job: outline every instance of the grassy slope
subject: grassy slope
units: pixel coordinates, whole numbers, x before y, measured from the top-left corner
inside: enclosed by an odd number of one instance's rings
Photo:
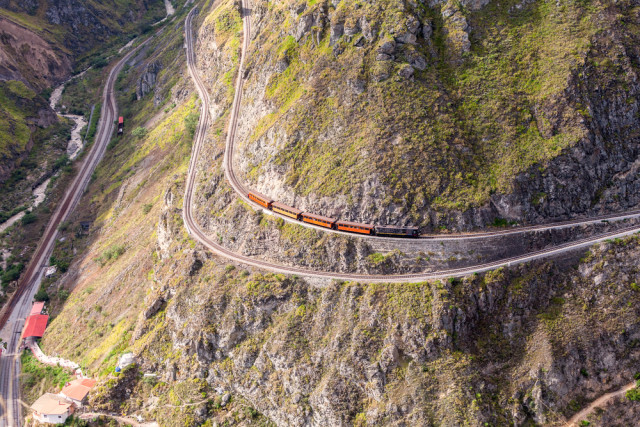
[[[319,48],[309,36],[297,44],[294,39],[282,37],[298,23],[286,10],[287,4],[270,6],[269,23],[258,36],[249,64],[274,63],[286,55],[290,63],[285,73],[274,75],[266,91],[266,99],[275,106],[274,113],[263,117],[247,144],[254,142],[275,124],[286,130],[286,135],[302,135],[298,140],[290,139],[269,162],[282,166],[286,171],[286,183],[302,194],[315,193],[322,195],[349,194],[351,187],[378,175],[389,190],[385,202],[402,204],[415,221],[421,221],[420,212],[425,207],[462,210],[485,203],[493,192],[508,192],[515,175],[537,164],[543,168],[545,163],[584,135],[578,122],[579,112],[569,108],[565,113],[569,124],[553,135],[538,126],[549,120],[536,111],[545,103],[560,97],[572,72],[580,66],[591,38],[598,28],[593,18],[601,8],[598,2],[568,2],[559,7],[551,3],[535,2],[516,12],[507,11],[516,1],[498,4],[493,2],[481,11],[465,13],[472,27],[472,49],[461,62],[452,61],[452,53],[445,40],[442,18],[436,9],[418,8],[423,20],[432,19],[434,30],[431,46],[420,38],[417,48],[428,60],[426,71],[416,71],[415,80],[405,81],[394,74],[409,52],[403,51],[392,65],[375,61],[375,45],[357,48],[343,40],[344,52],[334,58],[326,30]],[[402,23],[401,1],[379,1],[372,5],[341,2],[338,12],[354,20],[363,15],[384,31]],[[358,80],[366,82],[367,88],[363,94],[353,95],[347,84]],[[391,77],[378,84],[371,77],[389,65]],[[256,164],[250,177],[259,175],[263,165]]]
[[[176,174],[182,176],[186,171],[191,141],[185,129],[185,117],[197,108],[194,97],[189,97],[176,105],[164,105],[154,108],[152,96],[135,103],[130,95],[134,91],[138,75],[136,68],[123,72],[118,85],[121,89],[118,102],[122,114],[128,118],[125,136],[114,139],[81,204],[90,208],[76,211],[66,230],[67,241],[57,245],[53,255],[58,259],[74,261],[72,246],[87,251],[72,267],[82,272],[82,277],[63,284],[73,291],[66,301],[52,288],[47,287],[60,277],[44,282],[43,288],[48,289],[55,312],[65,307],[52,324],[43,342],[44,349],[62,351],[88,368],[90,372],[97,374],[111,371],[121,350],[127,347],[129,337],[148,283],[147,275],[155,258],[152,250],[155,240],[155,220],[158,216],[163,191],[173,181]],[[160,57],[169,71],[167,76],[174,76],[176,68],[183,65],[184,57],[175,55],[182,43],[182,28],[171,28],[152,50],[155,58]],[[78,222],[85,219],[93,221],[92,229],[108,231],[99,235],[82,236],[76,233],[79,228]],[[131,133],[137,126],[148,126],[153,123],[145,136],[136,139]],[[160,79],[164,93],[170,92],[177,79]],[[70,327],[79,328],[79,335],[63,334]],[[109,289],[111,297],[105,298],[105,289]],[[83,342],[75,339],[84,334]],[[123,276],[122,271],[130,271]]]

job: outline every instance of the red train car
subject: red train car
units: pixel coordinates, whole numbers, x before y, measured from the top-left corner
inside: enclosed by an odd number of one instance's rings
[[[373,234],[374,227],[373,225],[354,222],[344,221],[337,221],[336,226],[338,230],[370,235]]]
[[[270,198],[259,193],[255,192],[251,191],[253,192],[249,192],[247,196],[251,200],[268,209],[271,209],[273,201],[274,200]]]
[[[302,221],[304,222],[313,224],[332,229],[335,228],[336,219],[331,218],[313,214],[307,212],[303,212],[301,216]]]
[[[302,213],[302,211],[293,207],[291,207],[282,203],[273,201],[271,205],[271,209],[275,212],[289,217],[294,219],[299,220]]]
[[[123,134],[124,126],[124,120],[122,116],[120,116],[118,120],[118,128],[117,133],[118,135],[122,135]]]

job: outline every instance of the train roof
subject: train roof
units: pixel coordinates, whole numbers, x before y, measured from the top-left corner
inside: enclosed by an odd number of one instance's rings
[[[332,218],[319,215],[307,212],[303,212],[302,215],[308,217],[327,222],[333,223],[337,221],[335,218]]]
[[[120,116],[119,119],[118,118],[120,124],[122,124],[124,120],[122,116]]]
[[[278,208],[292,212],[298,214],[302,214],[302,211],[298,209],[276,201],[275,200],[272,204],[272,206]]]
[[[390,228],[394,229],[411,230],[418,230],[419,228],[420,227],[409,226],[405,226],[385,225],[377,225],[374,227],[379,228]]]
[[[360,227],[373,228],[374,226],[370,224],[359,223],[357,222],[344,221],[340,220],[341,221],[337,221],[337,224],[345,226],[358,227]]]
[[[249,191],[248,193],[258,197],[266,201],[273,201],[273,199],[258,192],[254,191]]]

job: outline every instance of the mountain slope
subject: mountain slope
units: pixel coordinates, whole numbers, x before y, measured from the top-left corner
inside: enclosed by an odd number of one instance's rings
[[[253,31],[240,132],[239,166],[250,186],[300,208],[346,219],[436,227],[467,228],[489,224],[499,217],[522,222],[536,222],[635,206],[638,201],[627,189],[636,186],[634,170],[638,141],[633,129],[637,126],[637,9],[635,1],[614,4],[596,1],[555,4],[544,2],[438,2],[431,6],[398,0],[363,3],[286,1],[268,6],[258,2],[253,9]]]

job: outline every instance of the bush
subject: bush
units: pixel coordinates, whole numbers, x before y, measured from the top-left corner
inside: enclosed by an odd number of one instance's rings
[[[63,301],[67,300],[70,294],[70,293],[68,290],[64,289],[60,289],[59,291],[58,289],[57,298],[62,301]]]
[[[31,212],[24,215],[21,220],[22,225],[27,225],[32,223],[36,221],[37,219],[37,215]]]
[[[626,392],[626,398],[631,401],[640,401],[640,388],[638,387],[634,387],[636,388],[631,389]]]
[[[137,127],[132,131],[132,135],[139,139],[140,139],[146,136],[147,134],[147,129],[143,127]]]
[[[197,113],[189,113],[185,118],[185,126],[191,138],[193,138],[194,137],[197,126],[199,119],[199,114]]]
[[[100,265],[103,266],[110,261],[116,259],[124,253],[126,249],[124,245],[112,245],[109,249],[105,250],[102,254],[97,260]]]
[[[2,286],[5,287],[10,283],[18,279],[21,273],[24,268],[24,263],[17,263],[19,264],[14,264],[8,267],[7,270],[2,273],[1,278]]]
[[[152,208],[153,204],[147,204],[143,205],[143,214],[148,214]]]
[[[50,298],[47,292],[44,288],[40,288],[36,293],[34,297],[35,301],[43,302],[47,302],[51,299]]]
[[[63,168],[69,164],[69,158],[66,154],[58,158],[54,164],[54,169],[57,170]]]
[[[69,261],[65,260],[58,259],[51,255],[50,259],[50,263],[52,266],[56,266],[62,273],[66,272],[68,269],[70,264]]]

